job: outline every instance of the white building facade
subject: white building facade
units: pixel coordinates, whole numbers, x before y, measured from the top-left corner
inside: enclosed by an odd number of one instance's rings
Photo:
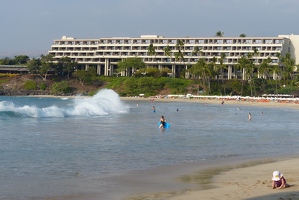
[[[211,62],[215,56],[218,65],[221,54],[226,54],[223,63],[228,67],[223,74],[225,79],[240,78],[244,78],[244,72],[235,70],[235,66],[240,58],[254,52],[256,48],[257,52],[253,59],[256,65],[260,64],[266,59],[271,58],[271,65],[277,65],[279,61],[278,54],[283,56],[289,53],[298,65],[299,63],[299,54],[296,50],[299,44],[299,35],[280,35],[276,37],[201,37],[168,38],[156,35],[143,35],[139,38],[119,37],[92,39],[78,39],[64,36],[60,39],[54,40],[51,49],[48,53],[53,55],[55,59],[66,57],[70,57],[78,63],[80,69],[86,69],[89,67],[96,67],[98,75],[113,76],[116,72],[118,61],[130,57],[141,57],[148,67],[155,67],[159,69],[166,68],[170,68],[172,77],[178,77],[180,72],[184,69],[195,64],[201,58],[205,58],[207,62]],[[178,50],[177,45],[178,41],[182,41],[181,51],[184,59],[177,60],[175,55]],[[155,55],[150,55],[148,48],[151,43],[155,48]],[[168,46],[170,49],[170,55],[165,55],[164,49]],[[194,54],[195,49],[199,49],[200,53]],[[271,77],[275,78],[275,74]]]

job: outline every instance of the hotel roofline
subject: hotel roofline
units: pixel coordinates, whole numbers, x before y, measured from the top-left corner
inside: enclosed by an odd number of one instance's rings
[[[209,63],[213,57],[219,58],[223,52],[226,56],[224,64],[228,66],[228,70],[225,78],[230,79],[234,76],[238,76],[237,72],[233,70],[239,58],[257,49],[259,54],[255,56],[256,64],[260,64],[264,59],[271,58],[271,64],[278,64],[277,53],[284,55],[289,52],[298,65],[299,56],[296,50],[295,46],[299,45],[299,35],[280,35],[276,37],[186,37],[166,37],[158,35],[142,35],[139,37],[104,37],[96,39],[80,39],[63,36],[62,39],[55,39],[49,52],[51,54],[58,59],[62,57],[67,56],[75,60],[84,70],[90,66],[96,66],[98,74],[109,75],[113,75],[117,66],[117,62],[128,57],[140,57],[150,67],[156,67],[160,69],[167,67],[172,70],[172,75],[176,77],[176,72],[180,71],[180,68],[195,64],[199,58],[205,58]],[[179,62],[174,58],[174,53],[178,51],[176,45],[179,40],[183,41],[182,51],[184,55],[184,59]],[[151,43],[155,47],[156,55],[149,55],[148,48]],[[167,46],[171,47],[171,56],[166,56],[163,49]],[[193,52],[195,47],[199,47],[202,53],[194,56]]]

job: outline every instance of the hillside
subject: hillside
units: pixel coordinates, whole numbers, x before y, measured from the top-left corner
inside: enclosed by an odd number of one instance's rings
[[[95,83],[90,85],[84,85],[83,87],[77,79],[72,79],[68,80],[64,78],[54,77],[49,76],[46,81],[42,80],[42,78],[38,76],[32,75],[11,75],[9,76],[1,76],[0,79],[0,95],[49,95],[53,93],[51,93],[52,85],[56,82],[66,81],[70,83],[70,87],[72,90],[71,94],[66,94],[69,95],[88,95],[89,92],[93,92],[98,90],[104,87],[103,85]],[[33,81],[37,84],[37,89],[35,90],[26,90],[25,87],[25,83],[29,80]],[[38,87],[42,84],[46,84],[46,90],[42,90]]]

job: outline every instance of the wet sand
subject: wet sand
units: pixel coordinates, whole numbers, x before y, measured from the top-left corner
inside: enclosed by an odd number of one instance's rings
[[[220,199],[229,200],[233,199],[262,200],[292,200],[299,199],[299,179],[297,167],[299,163],[299,158],[284,158],[276,159],[271,158],[267,159],[263,159],[247,161],[233,161],[229,164],[227,162],[210,163],[204,166],[198,165],[199,170],[189,174],[179,174],[172,180],[183,183],[187,185],[178,190],[169,190],[145,193],[141,193],[125,198],[127,200],[155,200],[159,199],[176,200]],[[279,169],[284,175],[291,187],[282,189],[272,189],[271,184],[272,172]],[[181,173],[183,171],[176,171]]]

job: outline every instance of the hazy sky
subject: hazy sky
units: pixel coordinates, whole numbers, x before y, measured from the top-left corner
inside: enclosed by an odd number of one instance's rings
[[[95,38],[120,36],[129,37],[137,37],[148,34],[162,35],[166,37],[201,37],[214,36],[217,31],[223,31],[225,36],[239,36],[242,32],[249,36],[276,36],[280,34],[299,34],[299,28],[297,20],[299,19],[299,0],[0,0],[0,22],[1,26],[0,33],[0,58],[5,56],[14,57],[12,56],[23,54],[37,57],[41,54],[47,54],[54,39],[60,39],[63,35],[78,38]]]

